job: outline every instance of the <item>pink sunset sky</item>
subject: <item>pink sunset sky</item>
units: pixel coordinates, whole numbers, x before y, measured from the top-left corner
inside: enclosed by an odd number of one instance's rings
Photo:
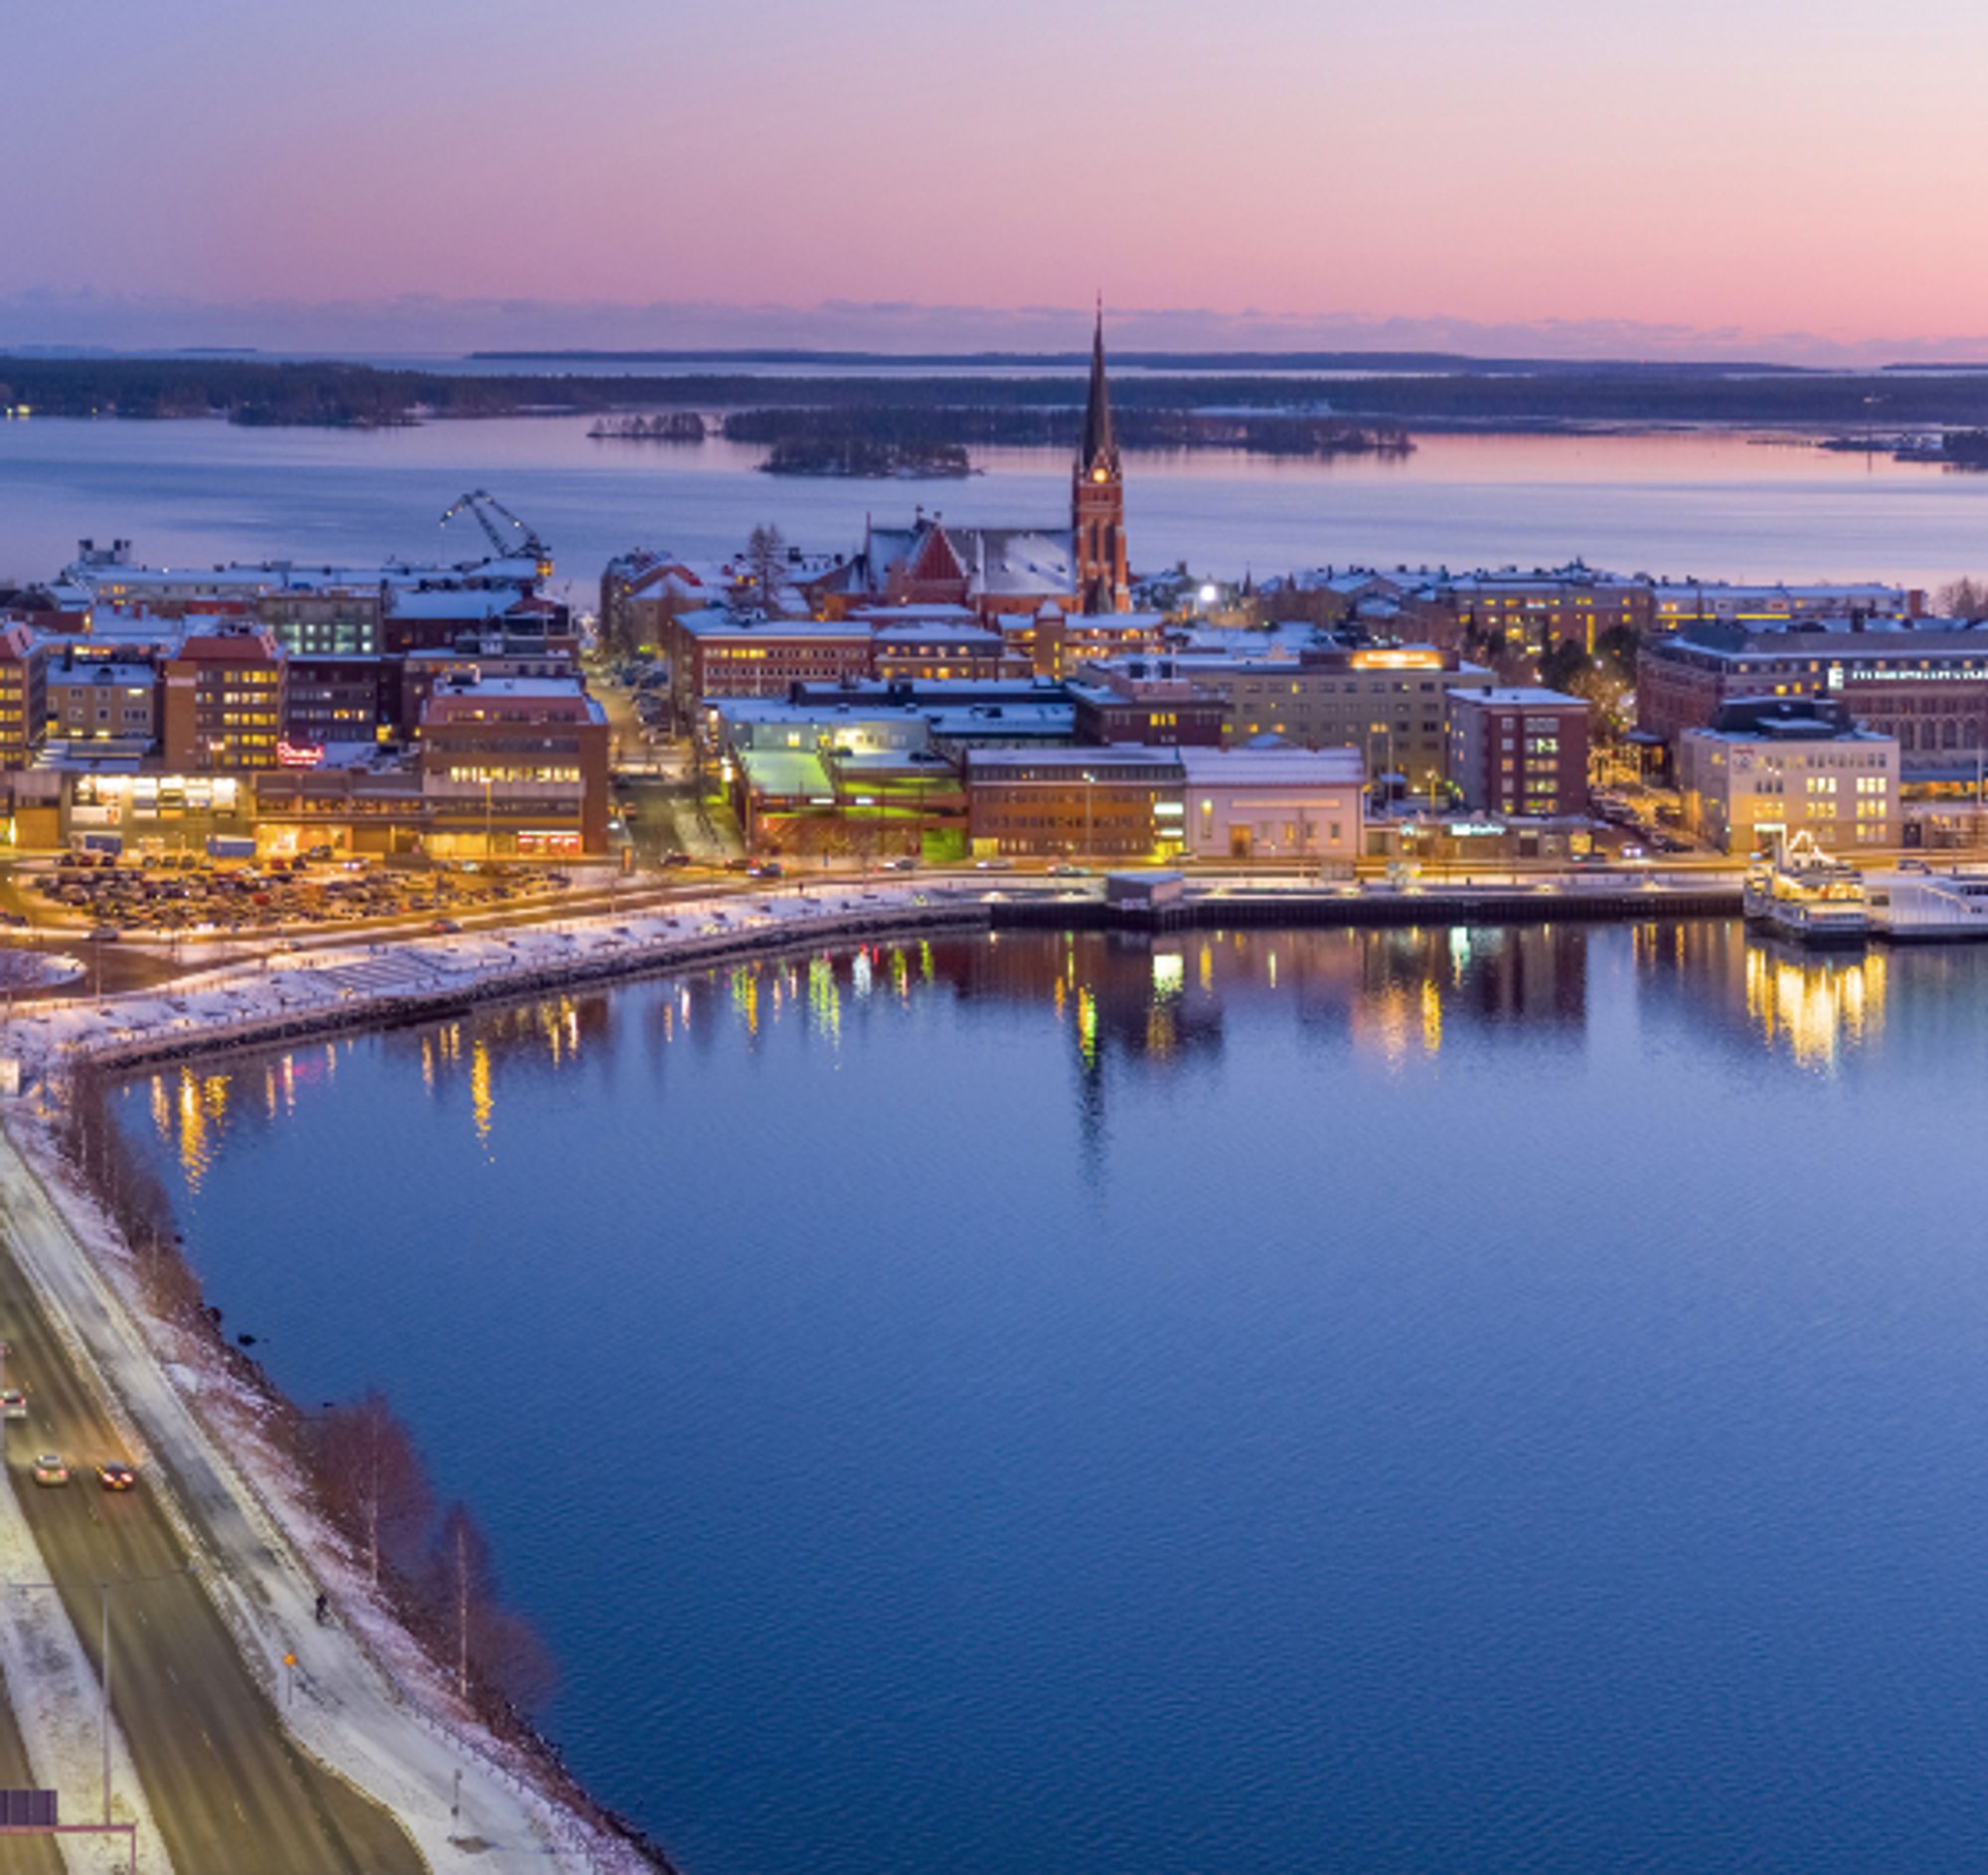
[[[1988,273],[1973,213],[1988,166],[1970,95],[1988,61],[1988,8],[1931,0],[1901,8],[1851,0],[1338,4],[1338,0],[737,0],[698,6],[643,0],[338,0],[316,7],[183,0],[167,7],[42,8],[12,18],[0,200],[0,342],[464,346],[509,343],[1073,347],[1091,291],[1103,289],[1121,345],[1424,345],[1638,356],[1746,355],[1843,360],[1988,355]]]

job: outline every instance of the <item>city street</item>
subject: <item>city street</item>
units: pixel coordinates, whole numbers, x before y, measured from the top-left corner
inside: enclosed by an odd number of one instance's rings
[[[6,1378],[29,1393],[30,1419],[5,1424],[5,1453],[18,1498],[77,1632],[99,1673],[100,1582],[126,1583],[109,1591],[113,1707],[178,1871],[249,1870],[311,1875],[334,1871],[418,1871],[422,1863],[396,1819],[299,1752],[245,1665],[233,1636],[188,1566],[188,1557],[155,1497],[155,1479],[142,1469],[136,1490],[118,1495],[102,1490],[91,1467],[100,1460],[132,1456],[59,1340],[12,1254],[12,1192],[0,1190],[0,1323],[12,1348]],[[66,1487],[36,1487],[28,1467],[43,1450],[62,1454],[75,1473]],[[87,1820],[95,1813],[96,1791],[65,1790],[65,1820]],[[19,1760],[18,1741],[0,1733],[0,1767]]]

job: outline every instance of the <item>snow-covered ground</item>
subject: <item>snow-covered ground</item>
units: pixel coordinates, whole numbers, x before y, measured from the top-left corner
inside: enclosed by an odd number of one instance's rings
[[[940,922],[978,903],[976,891],[851,885],[847,888],[676,901],[650,911],[347,946],[265,953],[182,977],[156,990],[104,998],[20,1003],[4,1053],[19,1058],[25,1082],[59,1070],[66,1058],[145,1054],[209,1046],[314,1022],[363,1020],[369,1009],[411,1008],[426,1001],[500,992],[506,984],[664,966],[674,957],[700,962],[727,945],[833,938],[861,924],[917,918]]]

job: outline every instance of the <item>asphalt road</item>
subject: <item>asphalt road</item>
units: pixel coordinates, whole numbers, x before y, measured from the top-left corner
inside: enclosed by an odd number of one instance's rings
[[[94,1669],[99,1671],[100,1580],[123,1581],[110,1594],[112,1704],[175,1866],[183,1875],[251,1870],[257,1875],[417,1875],[424,1865],[396,1819],[294,1748],[199,1581],[185,1572],[188,1558],[143,1477],[127,1495],[104,1492],[89,1467],[102,1458],[125,1457],[117,1433],[67,1356],[9,1251],[0,1255],[0,1331],[11,1346],[6,1381],[28,1390],[30,1419],[5,1425],[5,1454],[26,1516]],[[42,1450],[61,1453],[77,1474],[66,1487],[37,1488],[29,1468]],[[63,1792],[66,1821],[93,1814],[95,1792]],[[0,1866],[15,1868],[10,1842]]]

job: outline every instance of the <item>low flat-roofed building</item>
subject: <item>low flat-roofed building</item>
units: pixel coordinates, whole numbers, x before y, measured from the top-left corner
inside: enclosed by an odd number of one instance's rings
[[[1223,741],[1226,706],[1222,695],[1181,671],[1170,658],[1130,658],[1092,666],[1068,686],[1076,707],[1076,729],[1078,740],[1087,743],[1217,748]]]
[[[1722,710],[1714,726],[1683,731],[1678,742],[1677,774],[1685,825],[1694,835],[1729,853],[1766,850],[1777,840],[1806,831],[1830,851],[1893,846],[1901,842],[1900,750],[1896,739],[1857,725],[1844,705],[1829,701],[1766,698],[1737,701]]]
[[[1285,749],[1221,750],[1187,747],[1180,751],[1185,786],[1186,849],[1196,858],[1350,862],[1360,857],[1363,846],[1365,765],[1357,750],[1312,751]]]
[[[1183,792],[1185,776],[1179,750],[1123,746],[1049,750],[977,749],[965,753],[970,834],[975,851],[990,856],[1061,856],[1082,861],[1166,857],[1180,853],[1185,843]]]
[[[955,679],[998,678],[1010,673],[1002,633],[966,623],[951,623],[879,625],[873,638],[873,670],[880,680],[949,681]]]

